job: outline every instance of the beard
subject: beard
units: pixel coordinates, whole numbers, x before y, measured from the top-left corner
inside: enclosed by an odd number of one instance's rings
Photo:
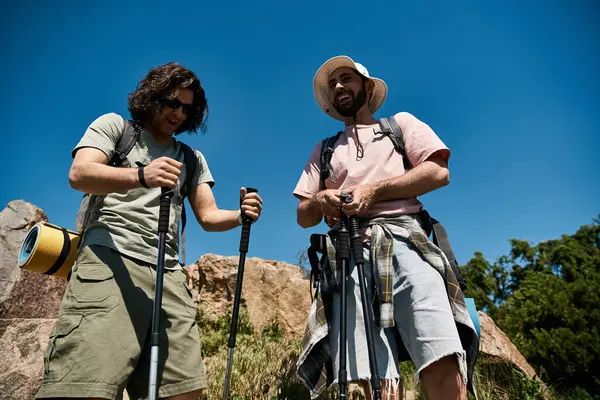
[[[349,91],[344,93],[351,95],[351,100],[342,105],[336,102],[335,101],[333,105],[337,112],[344,117],[354,117],[360,109],[366,102],[366,93],[364,85],[355,97],[354,93]]]

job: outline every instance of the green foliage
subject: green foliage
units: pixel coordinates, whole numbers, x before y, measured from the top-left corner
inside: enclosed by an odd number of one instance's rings
[[[592,397],[588,392],[578,387],[577,388],[566,391],[562,393],[557,393],[555,398],[559,398],[562,400],[598,400],[599,396]]]
[[[479,363],[475,371],[475,377],[476,387],[480,400],[507,399],[536,400],[544,400],[544,390],[539,382],[528,378],[525,374],[508,364],[484,363]]]
[[[299,355],[300,344],[298,340],[287,338],[277,319],[271,320],[258,334],[252,326],[246,308],[240,307],[231,380],[230,399],[235,400],[274,399],[280,400],[302,398],[309,398],[308,393],[295,374],[295,362]],[[199,307],[196,317],[196,321],[199,327],[203,356],[207,373],[207,387],[203,392],[201,400],[218,399],[222,397],[228,350],[228,342],[231,323],[231,313],[218,317],[210,316]],[[295,397],[300,395],[305,397]]]
[[[287,339],[275,340],[267,336],[259,335],[241,336],[235,346],[233,365],[230,384],[231,399],[245,400],[264,399],[308,399],[308,393],[295,374],[295,363],[299,354],[299,342]],[[205,364],[208,372],[207,387],[203,392],[202,400],[215,399],[221,399],[224,382],[227,359],[227,345],[221,347],[210,357],[206,357]]]
[[[489,297],[489,293],[497,293],[496,282],[492,274],[493,267],[483,256],[481,252],[476,252],[474,257],[463,267],[461,272],[468,283],[468,288],[465,294],[468,297],[472,297],[475,301],[477,308],[485,311],[495,308],[494,299]]]
[[[462,268],[469,285],[466,295],[474,298],[479,309],[484,309],[510,338],[542,378],[559,391],[574,393],[600,393],[600,379],[596,376],[600,368],[600,220],[596,219],[593,224],[583,226],[574,234],[534,245],[522,240],[511,240],[511,255],[500,257],[493,265],[485,260],[480,252]]]
[[[196,322],[200,330],[201,343],[202,353],[204,357],[209,357],[219,350],[219,348],[227,346],[231,324],[231,313],[217,318],[208,316],[201,308],[198,308],[196,316]],[[239,314],[237,332],[237,340],[245,336],[252,335],[253,331],[247,310],[241,306]]]
[[[284,340],[285,333],[280,324],[277,318],[275,318],[264,326],[261,333],[262,336],[276,341]]]

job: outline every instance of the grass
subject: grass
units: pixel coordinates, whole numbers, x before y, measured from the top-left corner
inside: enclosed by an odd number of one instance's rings
[[[308,398],[308,393],[295,374],[295,361],[298,357],[300,349],[299,341],[285,337],[278,321],[273,320],[259,332],[255,332],[249,321],[247,311],[241,308],[230,384],[230,400],[281,399],[295,399]],[[222,399],[228,352],[228,344],[231,316],[211,318],[199,310],[197,318],[201,333],[201,339],[208,385],[200,400]]]

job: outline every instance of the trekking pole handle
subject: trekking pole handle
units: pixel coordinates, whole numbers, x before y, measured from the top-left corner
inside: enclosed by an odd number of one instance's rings
[[[355,263],[359,265],[364,264],[364,256],[362,250],[362,238],[360,234],[359,224],[358,217],[355,215],[348,217],[349,223],[349,227],[351,246],[353,251]],[[340,194],[343,203],[347,204],[353,202],[353,197],[347,191],[342,191]]]
[[[340,212],[340,227],[338,233],[339,238],[337,244],[338,244],[337,249],[337,253],[339,260],[349,260],[350,251],[349,253],[350,240],[349,239],[350,237],[347,224],[347,216],[342,212]]]
[[[240,199],[240,211],[242,215],[242,222],[243,220],[239,251],[245,253],[248,251],[249,246],[250,228],[252,221],[251,217],[246,216],[241,207],[242,199]],[[247,193],[258,193],[258,189],[247,187]]]
[[[341,191],[340,196],[342,200],[343,203],[347,204],[352,202],[353,200],[353,196],[347,192],[345,191]]]
[[[166,187],[162,187],[161,192],[159,210],[158,233],[168,233],[169,221],[170,207],[171,199],[173,195],[173,190]]]

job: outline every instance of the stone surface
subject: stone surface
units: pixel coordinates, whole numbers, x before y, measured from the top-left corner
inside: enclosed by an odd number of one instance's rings
[[[275,319],[279,322],[284,331],[288,334],[299,336],[303,334],[310,306],[309,281],[303,277],[303,273],[300,267],[279,261],[265,260],[258,258],[248,258],[245,263],[242,290],[242,306],[247,308],[251,323],[258,330]],[[203,310],[209,314],[221,316],[231,311],[234,298],[239,258],[206,254],[200,258],[198,262],[189,266],[189,284]]]
[[[27,202],[20,200],[16,200],[9,203],[5,209],[0,213],[0,318],[55,318],[58,314],[59,306],[67,284],[66,280],[20,269],[18,265],[18,254],[22,241],[31,227],[41,221],[47,221],[47,217],[44,211]]]
[[[539,377],[533,368],[508,337],[495,323],[489,316],[481,311],[478,311],[481,329],[480,356],[478,363],[486,363],[511,364],[522,372],[531,379],[537,381],[540,385],[544,398],[549,399],[551,395],[546,385]]]
[[[43,355],[48,345],[49,335],[55,319],[22,319],[0,319],[0,367],[0,393],[4,395],[10,394],[9,398],[15,400],[28,400],[33,399],[40,386],[44,367]]]
[[[480,320],[481,332],[480,353],[485,356],[484,362],[496,362],[500,363],[507,362],[514,365],[532,379],[536,376],[535,370],[531,367],[524,357],[510,340],[505,333],[500,330],[489,316],[479,310],[478,315]]]

